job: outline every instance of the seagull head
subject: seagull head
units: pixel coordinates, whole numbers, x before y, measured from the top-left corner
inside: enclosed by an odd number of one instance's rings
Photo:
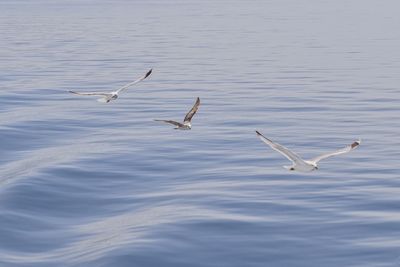
[[[316,163],[311,164],[313,165],[314,169],[314,170],[318,170],[318,167]]]
[[[103,99],[99,99],[100,102],[104,102],[109,103],[109,102],[118,98],[118,94],[113,92],[111,96],[104,97]]]

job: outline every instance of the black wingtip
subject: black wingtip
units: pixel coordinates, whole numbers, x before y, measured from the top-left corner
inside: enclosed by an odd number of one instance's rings
[[[146,78],[152,73],[152,69],[151,69],[146,73],[145,78]]]
[[[267,140],[272,143],[273,143],[273,141],[266,137],[258,131],[256,129],[255,133],[256,132],[258,136],[262,137],[263,139]]]
[[[351,144],[351,148],[353,149],[359,146],[361,142],[362,141],[356,141]]]

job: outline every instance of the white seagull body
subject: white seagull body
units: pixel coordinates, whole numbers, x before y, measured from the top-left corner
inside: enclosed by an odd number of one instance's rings
[[[159,121],[171,124],[177,126],[173,129],[186,130],[190,130],[192,126],[191,123],[192,117],[194,116],[198,109],[200,104],[200,99],[198,96],[197,99],[194,105],[191,109],[186,115],[184,119],[183,123],[171,120],[156,120],[154,121]]]
[[[135,84],[140,82],[145,79],[152,73],[152,69],[150,69],[145,75],[132,82],[131,82],[116,90],[111,92],[81,92],[69,91],[70,93],[78,95],[89,96],[98,96],[102,97],[97,100],[97,101],[105,103],[107,103],[118,98],[120,92],[121,92]]]
[[[276,143],[262,135],[260,132],[256,131],[257,134],[262,141],[268,145],[273,149],[277,151],[283,155],[288,159],[294,163],[290,166],[283,166],[289,170],[294,170],[302,172],[309,172],[318,169],[318,162],[324,159],[334,156],[347,153],[356,148],[360,145],[361,141],[359,140],[352,143],[352,144],[333,152],[324,154],[314,158],[310,160],[304,160],[299,156],[285,147],[277,143]]]

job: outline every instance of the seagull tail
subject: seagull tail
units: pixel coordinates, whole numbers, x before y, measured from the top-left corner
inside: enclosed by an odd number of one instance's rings
[[[100,98],[96,100],[99,102],[103,103],[107,103],[110,101],[106,98]]]

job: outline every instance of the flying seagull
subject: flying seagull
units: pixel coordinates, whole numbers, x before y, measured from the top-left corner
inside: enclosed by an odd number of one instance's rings
[[[152,73],[152,69],[150,69],[145,75],[132,82],[131,82],[116,90],[111,92],[81,92],[69,91],[70,93],[79,95],[88,96],[98,96],[102,97],[97,100],[97,101],[105,103],[107,103],[118,98],[119,93],[131,86],[145,79]]]
[[[273,149],[277,151],[283,155],[288,159],[294,163],[290,166],[283,166],[287,169],[292,171],[294,170],[304,172],[309,172],[318,169],[318,162],[324,159],[334,156],[347,153],[356,148],[361,144],[361,140],[356,141],[349,145],[343,148],[333,152],[324,154],[314,158],[310,160],[304,160],[299,156],[285,147],[277,143],[276,143],[262,135],[260,132],[256,131],[257,134],[262,141],[268,145]]]
[[[159,121],[171,124],[176,126],[177,127],[173,129],[188,130],[190,130],[192,126],[191,124],[191,120],[193,116],[194,116],[198,109],[200,104],[200,99],[198,96],[197,99],[194,105],[191,109],[186,115],[184,119],[183,123],[178,122],[171,120],[156,120],[154,121]]]

